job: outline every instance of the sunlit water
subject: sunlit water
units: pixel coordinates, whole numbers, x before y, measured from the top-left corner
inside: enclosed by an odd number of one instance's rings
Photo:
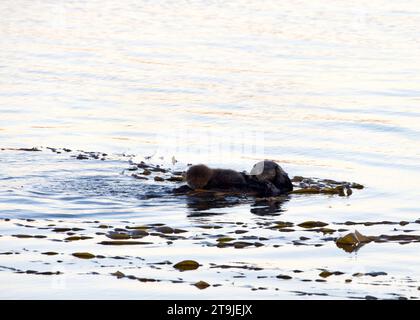
[[[269,234],[259,223],[289,221],[297,224],[307,220],[322,220],[337,230],[343,221],[408,221],[409,225],[346,226],[347,232],[335,232],[336,237],[356,229],[367,235],[420,234],[419,225],[413,222],[420,218],[419,192],[420,168],[420,39],[420,12],[419,1],[372,1],[368,2],[282,1],[122,1],[0,1],[0,148],[46,146],[106,152],[113,156],[106,160],[76,160],[67,153],[0,151],[0,217],[13,220],[1,222],[0,252],[20,252],[0,256],[1,298],[12,298],[301,298],[298,292],[317,294],[316,298],[419,297],[419,243],[369,243],[356,253],[346,253],[330,241],[320,246],[294,246],[293,241],[304,235],[322,244],[322,234],[303,232]],[[187,163],[205,162],[211,165],[249,171],[253,163],[265,158],[275,159],[291,174],[360,182],[367,187],[346,198],[334,196],[292,196],[278,208],[256,207],[252,201],[230,201],[205,208],[188,198],[168,196],[155,198],[149,194],[166,192],[174,185],[144,182],[122,173],[133,154],[136,161],[151,155],[150,162],[184,170]],[[33,232],[21,226],[18,219],[35,219],[40,228],[48,224],[78,226],[89,220],[116,226],[161,223],[187,230],[189,239],[168,244],[164,240],[148,247],[97,246],[98,239],[62,243],[38,239],[17,239],[10,235]],[[212,229],[210,238],[234,232],[236,222],[244,223],[253,236],[270,238],[262,247],[238,249],[207,246],[207,239],[193,239],[202,224],[222,224],[222,229]],[[145,260],[104,261],[102,269],[97,261],[82,261],[69,255],[77,251],[93,251],[96,255],[140,257]],[[169,265],[155,270],[147,264],[167,260],[173,263],[190,258],[203,264],[198,270],[179,273]],[[109,273],[137,268],[141,275],[169,281],[145,283],[112,277]],[[211,268],[211,263],[225,265],[240,262],[260,267],[262,271],[223,269]],[[61,270],[64,275],[50,276],[15,273],[8,267],[23,270]],[[345,275],[328,277],[326,282],[317,282],[319,270],[342,271]],[[191,290],[191,283],[201,280],[223,285]],[[353,273],[386,272],[387,276],[353,277]],[[41,256],[44,251],[60,251],[62,263],[54,256]],[[291,274],[291,280],[276,279],[277,274]],[[170,282],[182,277],[183,283]]]

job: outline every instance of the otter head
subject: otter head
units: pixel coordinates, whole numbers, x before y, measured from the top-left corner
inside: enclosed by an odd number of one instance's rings
[[[252,175],[258,180],[264,182],[262,181],[267,181],[272,182],[275,186],[281,190],[288,191],[293,191],[293,186],[287,174],[278,164],[273,161],[268,160],[264,160],[254,165],[250,173]]]
[[[212,176],[213,172],[210,168],[202,164],[192,166],[187,170],[186,175],[186,180],[189,187],[193,189],[201,189],[205,187],[208,183]]]

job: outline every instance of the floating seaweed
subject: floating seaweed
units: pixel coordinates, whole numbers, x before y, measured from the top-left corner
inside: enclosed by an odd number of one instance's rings
[[[195,270],[199,268],[199,263],[193,260],[183,260],[183,261],[176,263],[173,267],[178,270],[181,271],[186,271]]]

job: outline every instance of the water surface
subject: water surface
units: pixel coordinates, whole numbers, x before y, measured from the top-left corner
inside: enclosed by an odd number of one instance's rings
[[[190,2],[152,1],[66,1],[2,1],[0,5],[0,148],[47,146],[108,153],[107,160],[78,160],[65,153],[0,151],[0,217],[12,220],[1,222],[0,252],[19,252],[0,256],[1,298],[212,298],[216,297],[259,298],[314,298],[357,298],[372,296],[380,298],[419,297],[418,243],[371,243],[350,254],[321,238],[341,236],[356,229],[370,236],[406,234],[418,235],[420,160],[420,76],[419,7],[416,1],[372,1],[362,6],[357,2],[337,1],[332,5],[319,1],[276,2],[264,1],[198,1]],[[348,197],[295,195],[275,207],[232,199],[209,208],[184,197],[150,197],[173,186],[137,180],[122,172],[129,167],[129,159],[139,161],[150,156],[150,162],[181,170],[189,163],[205,162],[211,165],[246,170],[263,158],[275,159],[291,174],[360,182],[367,187]],[[115,227],[159,223],[187,230],[186,239],[167,244],[164,240],[145,247],[106,247],[96,244],[106,236],[97,234],[95,220]],[[35,219],[36,228],[51,224],[77,226],[91,220],[84,232],[94,239],[70,242],[53,241],[48,230],[46,239],[16,238],[11,235],[34,232],[18,219]],[[320,220],[337,230],[346,222],[408,221],[406,225],[345,226],[346,231],[325,235],[298,229],[290,234],[261,228],[261,224],[285,221],[297,224],[309,220]],[[235,234],[237,223],[243,223],[250,236],[266,237],[264,246],[240,249],[212,247],[218,236]],[[118,269],[126,274],[133,267],[140,274],[169,281],[141,282],[109,275]],[[130,260],[80,260],[70,255],[78,250],[106,256],[129,255]],[[171,265],[188,257],[203,264],[198,270],[180,273]],[[63,274],[54,276],[22,274],[7,268],[22,270],[62,270]],[[264,270],[212,268],[212,264],[244,263]],[[318,282],[320,269],[346,272]],[[223,226],[200,239],[202,224]],[[190,290],[192,282],[207,281],[212,287]],[[293,243],[304,235],[310,238],[308,246],[298,246]],[[384,271],[385,275],[356,277],[352,274]],[[148,262],[171,261],[159,269],[150,268]],[[45,251],[60,251],[60,257],[40,255]],[[276,278],[280,273],[292,276],[290,280]],[[173,283],[180,276],[184,283]]]

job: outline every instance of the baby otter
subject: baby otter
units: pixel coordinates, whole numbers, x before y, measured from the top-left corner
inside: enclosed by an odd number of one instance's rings
[[[201,164],[190,167],[186,173],[186,180],[189,187],[193,189],[207,189],[218,188],[222,189],[237,188],[246,187],[246,180],[244,174],[233,170],[227,169],[211,169],[205,165]]]
[[[195,165],[189,168],[186,173],[186,179],[188,186],[181,187],[175,190],[176,192],[187,191],[189,186],[192,190],[199,189],[220,189],[232,191],[241,191],[247,193],[253,193],[259,196],[267,197],[268,196],[275,196],[286,193],[294,189],[288,176],[280,166],[274,162],[268,160],[255,164],[250,175],[232,170],[228,169],[212,169],[203,164]]]

